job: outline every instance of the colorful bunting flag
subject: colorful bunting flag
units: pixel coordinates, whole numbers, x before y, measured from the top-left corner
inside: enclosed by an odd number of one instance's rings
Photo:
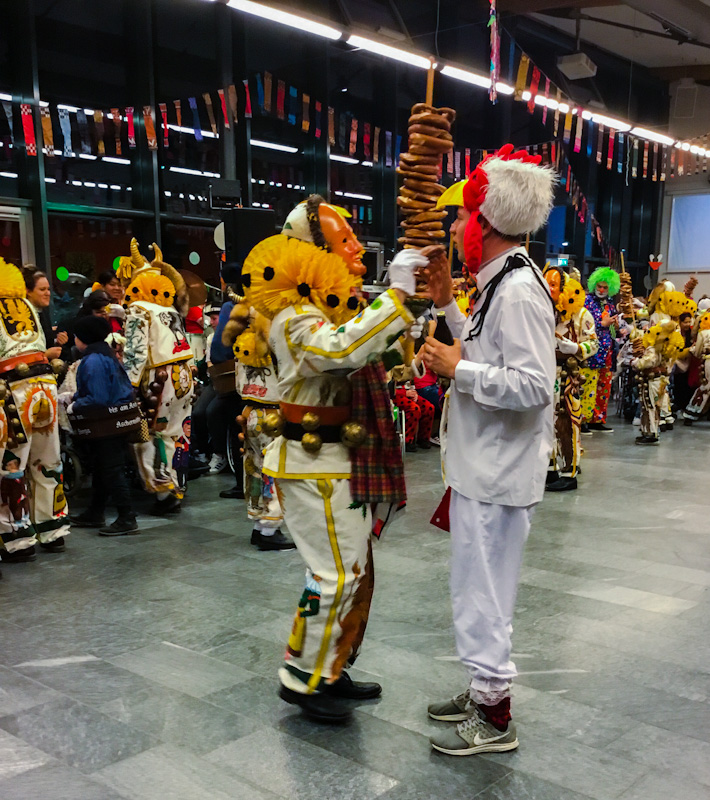
[[[97,144],[97,152],[100,157],[105,155],[103,111],[99,110],[94,110],[93,117],[95,127]]]
[[[622,131],[618,135],[618,150],[617,171],[620,175],[623,170],[623,164],[625,141],[625,135]]]
[[[119,108],[111,108],[111,116],[113,121],[114,129],[115,154],[119,157],[122,153],[121,131],[122,127],[122,116]],[[165,117],[167,120],[167,111]],[[167,131],[166,133],[166,139],[167,137]]]
[[[533,66],[531,84],[529,89],[530,95],[527,105],[528,112],[532,114],[535,108],[535,99],[539,86],[541,74],[537,66]]]
[[[600,165],[602,162],[602,154],[604,131],[604,125],[600,123],[598,129],[597,143],[596,162]]]
[[[320,139],[322,135],[322,105],[320,101],[315,101],[315,138]]]
[[[375,126],[373,140],[373,163],[379,163],[379,152],[380,132],[380,128]]]
[[[134,107],[126,107],[125,111],[127,119],[127,136],[130,150],[136,148],[135,124],[134,117]],[[180,105],[180,100],[175,101],[176,108],[179,109]],[[178,112],[178,125],[180,125],[181,117]]]
[[[257,92],[257,104],[260,114],[268,113],[266,107],[267,102],[265,93],[261,74],[257,73],[255,77]]]
[[[547,102],[549,98],[550,83],[550,79],[546,77],[545,80],[545,87],[544,92],[545,104],[543,108],[542,121],[542,125],[546,124],[548,113],[548,109]]]
[[[285,82],[282,80],[278,80],[277,87],[277,115],[279,119],[285,119],[285,91],[286,93]]]
[[[149,105],[143,106],[143,114],[144,122],[149,150],[157,150],[157,140],[153,118],[153,108]],[[193,114],[195,115],[197,124],[197,129],[195,133],[197,139],[197,132],[199,129],[199,118],[197,115],[196,103],[195,98],[190,98],[190,106],[194,102]],[[201,132],[200,131],[199,141],[202,137]]]
[[[358,120],[352,117],[351,123],[348,152],[351,158],[355,155],[357,148]]]
[[[639,139],[634,139],[633,151],[632,172],[632,177],[635,178],[638,176],[638,169],[639,147]]]
[[[52,122],[50,114],[50,109],[47,107],[42,107],[40,110],[42,126],[43,141],[48,157],[54,157],[55,153],[54,148],[53,132],[52,127]]]
[[[169,132],[167,114],[167,103],[159,103],[159,108],[161,115],[163,135],[164,145],[165,149],[169,147]]]
[[[392,131],[385,131],[385,167],[392,167]]]
[[[573,117],[571,109],[567,113],[565,117],[564,127],[563,134],[563,140],[566,145],[570,142],[571,133],[572,117]]]
[[[296,87],[290,85],[289,90],[289,105],[288,122],[292,125],[296,125],[297,113],[298,93]]]
[[[71,132],[71,123],[69,115],[69,110],[65,108],[58,108],[58,117],[63,139],[63,156],[66,158],[71,157],[73,153],[72,149]]]
[[[648,176],[649,147],[649,143],[647,140],[644,144],[643,165],[643,177],[645,180]]]
[[[609,131],[608,142],[608,147],[607,162],[606,164],[607,170],[611,170],[613,165],[614,150],[616,133],[614,129],[610,127]]]
[[[371,127],[370,123],[364,123],[363,132],[363,152],[365,160],[369,160],[371,156]]]
[[[177,126],[182,128],[182,119],[181,104],[181,100],[178,99],[173,101],[174,106],[176,115]],[[131,113],[133,110],[131,107]],[[128,114],[128,109],[126,109],[126,110]],[[131,146],[135,146],[135,143]]]
[[[249,84],[248,79],[245,79],[242,81],[245,93],[245,104],[244,115],[246,119],[252,119],[252,108]],[[235,122],[237,122],[237,106],[236,89],[234,95],[234,101],[232,105],[232,99],[231,86],[230,88],[230,106],[232,110]]]
[[[335,113],[333,107],[328,107],[328,136],[329,144],[332,148],[335,144]]]
[[[303,94],[302,99],[302,119],[301,128],[302,132],[308,133],[310,129],[310,96],[307,94]]]
[[[231,125],[227,108],[225,93],[225,89],[218,89],[218,95],[220,99],[220,103],[223,115],[224,125],[226,129],[230,129]]]
[[[215,137],[219,136],[218,135],[218,130],[214,112],[211,94],[208,92],[203,94],[203,99],[205,103],[206,107],[211,130]]]
[[[529,70],[530,61],[528,56],[523,53],[519,63],[515,87],[514,94],[514,100],[522,100],[522,96],[527,86],[527,77]]]
[[[582,134],[584,121],[582,115],[582,109],[578,107],[577,109],[574,147],[573,149],[575,153],[579,153],[581,149]]]
[[[2,107],[3,107],[8,124],[10,133],[10,138],[12,143],[14,144],[14,131],[13,116],[12,101],[2,101]]]
[[[272,76],[270,72],[265,72],[264,75],[263,85],[259,101],[260,106],[264,111],[265,113],[270,114],[272,109]]]
[[[662,151],[662,157],[660,179],[661,183],[666,181],[667,167],[667,148],[663,146]]]
[[[81,142],[81,148],[82,154],[91,154],[92,150],[89,138],[88,122],[84,109],[79,108],[77,111],[77,120]]]
[[[465,148],[464,165],[464,175],[467,179],[470,174],[471,170],[471,152],[470,148]]]
[[[653,149],[652,179],[653,182],[657,182],[658,178],[658,162],[659,146],[657,142],[654,142]]]

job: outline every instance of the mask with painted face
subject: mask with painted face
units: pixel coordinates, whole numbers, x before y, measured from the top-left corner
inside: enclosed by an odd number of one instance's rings
[[[320,226],[329,251],[341,257],[346,264],[350,273],[356,276],[365,275],[366,269],[362,262],[363,247],[345,218],[331,205],[323,203],[318,207]]]

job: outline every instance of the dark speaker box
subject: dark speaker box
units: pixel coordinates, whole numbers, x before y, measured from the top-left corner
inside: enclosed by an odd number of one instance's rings
[[[271,209],[260,209],[239,208],[223,212],[223,219],[225,226],[225,260],[222,271],[226,283],[238,285],[238,290],[242,291],[239,278],[243,262],[253,247],[264,239],[277,233],[275,212]]]

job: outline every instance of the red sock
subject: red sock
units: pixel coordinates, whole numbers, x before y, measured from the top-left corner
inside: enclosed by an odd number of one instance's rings
[[[511,719],[510,706],[510,697],[506,697],[494,705],[478,705],[478,707],[488,722],[493,725],[496,729],[502,731],[506,730],[508,723]]]

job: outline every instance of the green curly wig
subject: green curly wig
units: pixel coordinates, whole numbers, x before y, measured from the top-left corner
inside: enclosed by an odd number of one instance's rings
[[[620,276],[615,270],[609,267],[599,267],[591,273],[588,279],[588,290],[593,293],[596,287],[599,282],[607,282],[609,291],[608,296],[612,297],[618,294],[620,290]]]

